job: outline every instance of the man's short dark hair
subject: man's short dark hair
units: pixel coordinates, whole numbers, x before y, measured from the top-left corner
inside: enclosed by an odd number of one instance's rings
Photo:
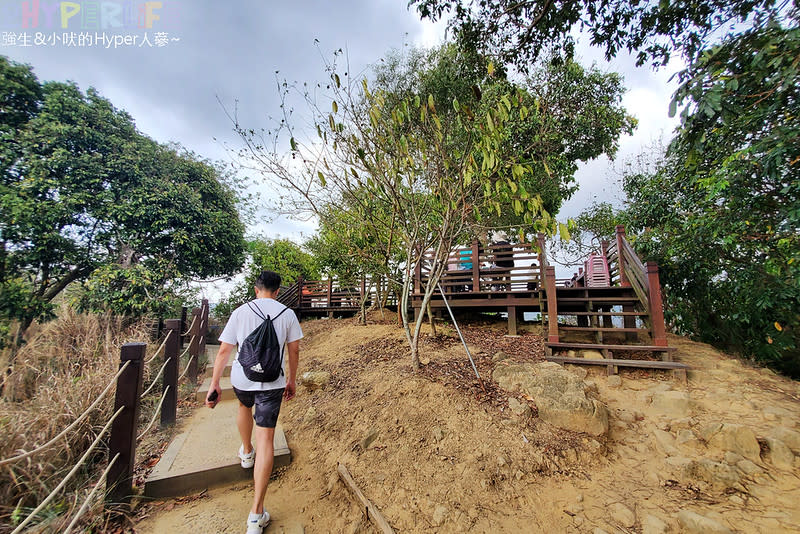
[[[270,292],[274,292],[281,287],[281,276],[273,271],[263,270],[257,278],[255,284],[256,287],[261,290],[266,290]]]

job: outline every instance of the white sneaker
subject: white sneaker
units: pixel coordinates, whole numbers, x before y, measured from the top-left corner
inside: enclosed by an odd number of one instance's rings
[[[270,515],[265,509],[262,515],[250,513],[248,517],[246,534],[262,534],[264,528],[269,525],[270,519]]]
[[[242,444],[238,452],[238,456],[240,459],[242,468],[251,468],[254,466],[255,458],[255,448],[252,449],[250,453],[246,454],[244,452],[244,448]]]

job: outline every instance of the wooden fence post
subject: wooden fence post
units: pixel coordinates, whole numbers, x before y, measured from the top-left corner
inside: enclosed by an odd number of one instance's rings
[[[187,307],[182,305],[181,312],[181,317],[180,346],[182,349],[185,342],[185,334],[188,327],[187,320]]]
[[[480,268],[479,247],[479,242],[477,238],[473,240],[472,245],[471,258],[472,256],[472,279],[473,277],[472,290],[475,292],[480,292],[480,276],[479,272]]]
[[[625,272],[624,249],[623,243],[625,239],[625,225],[616,225],[616,234],[617,256],[620,282],[620,286],[625,287],[630,287],[631,285]]]
[[[181,328],[180,319],[170,319],[166,321],[167,330],[176,333],[168,338],[165,347],[164,355],[166,366],[164,370],[162,386],[162,392],[168,388],[161,410],[160,424],[163,426],[173,425],[176,421],[177,415],[177,388],[180,365],[178,359],[179,355],[180,341],[178,337]]]
[[[119,454],[118,459],[109,471],[106,481],[106,501],[110,503],[129,504],[132,494],[132,483],[138,422],[140,407],[139,398],[142,392],[144,361],[146,343],[127,343],[121,348],[120,366],[130,361],[128,366],[117,380],[114,413],[121,407],[125,407],[112,425],[109,440],[109,459]]]
[[[539,251],[540,261],[540,270],[543,276],[544,275],[544,271],[547,265],[546,248],[546,235],[541,232],[537,234],[537,243]]]
[[[649,260],[645,265],[648,281],[648,297],[650,308],[649,310],[653,336],[653,344],[656,346],[667,346],[666,332],[663,311],[663,305],[657,263]]]
[[[548,343],[559,343],[557,303],[556,288],[556,275],[554,266],[547,266],[545,272],[545,286],[548,311]]]

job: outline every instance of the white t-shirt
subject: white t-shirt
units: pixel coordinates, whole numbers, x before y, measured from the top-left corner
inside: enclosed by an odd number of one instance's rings
[[[238,349],[250,333],[263,323],[263,319],[246,304],[236,309],[231,315],[225,327],[219,337],[219,341],[237,346],[236,357],[232,364],[231,375],[231,382],[234,388],[245,391],[253,391],[277,389],[284,388],[286,384],[287,364],[288,355],[285,344],[301,339],[303,335],[299,322],[293,310],[288,309],[279,316],[273,323],[278,340],[284,340],[282,347],[284,354],[283,364],[284,374],[272,382],[254,382],[247,379],[238,360]],[[249,302],[251,306],[257,307],[264,316],[274,318],[287,307],[271,298],[260,298]]]

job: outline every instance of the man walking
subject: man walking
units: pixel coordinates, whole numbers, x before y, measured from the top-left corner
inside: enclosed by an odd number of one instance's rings
[[[239,403],[237,423],[242,443],[238,454],[243,468],[254,468],[254,499],[247,522],[247,534],[260,534],[271,518],[264,508],[264,500],[273,465],[274,455],[273,439],[282,399],[290,400],[295,396],[299,354],[299,341],[303,336],[299,323],[293,311],[275,300],[279,291],[281,279],[277,272],[263,271],[256,280],[255,287],[256,299],[236,309],[231,315],[219,338],[220,346],[214,365],[212,380],[206,400],[206,405],[213,409],[221,399],[220,379],[230,356],[267,317],[271,319],[278,341],[283,349],[283,372],[274,382],[254,382],[247,379],[237,357],[231,366],[231,383]],[[254,420],[256,427],[254,448],[251,439]]]

